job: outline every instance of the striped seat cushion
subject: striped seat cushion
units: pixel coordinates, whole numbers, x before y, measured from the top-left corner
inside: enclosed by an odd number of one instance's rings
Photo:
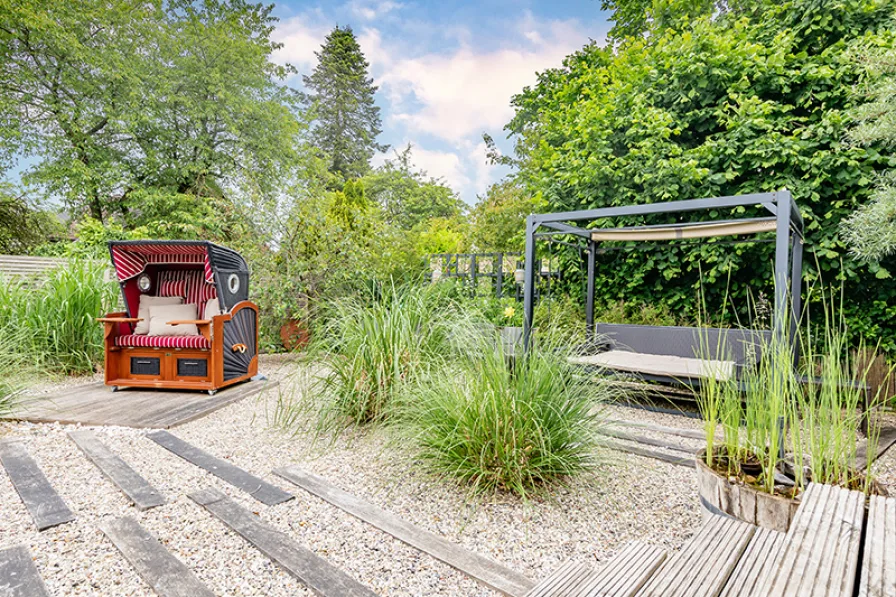
[[[203,270],[180,270],[178,271],[164,271],[160,273],[159,291],[157,295],[168,297],[183,297],[185,304],[195,304],[203,306],[212,298],[216,298],[215,285],[205,281]]]
[[[210,348],[210,343],[205,337],[200,335],[194,336],[150,336],[133,334],[119,336],[115,338],[115,345],[121,347],[144,347],[167,348],[202,349],[206,349]]]

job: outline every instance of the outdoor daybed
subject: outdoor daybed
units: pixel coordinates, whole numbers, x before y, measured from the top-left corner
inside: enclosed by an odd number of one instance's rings
[[[212,394],[220,388],[246,380],[257,374],[258,317],[256,305],[248,300],[249,271],[246,262],[237,252],[206,241],[145,241],[110,241],[111,258],[121,287],[126,312],[110,313],[98,320],[105,325],[105,383],[115,389],[126,386],[136,387],[204,390]]]

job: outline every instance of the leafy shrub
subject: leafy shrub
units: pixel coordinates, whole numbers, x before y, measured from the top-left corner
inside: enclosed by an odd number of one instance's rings
[[[103,360],[103,327],[94,319],[110,311],[116,302],[117,288],[114,282],[105,280],[106,265],[97,263],[74,261],[67,266],[57,270],[39,287],[27,287],[11,281],[0,285],[0,329],[18,339],[19,353],[36,362],[46,371],[68,374],[92,373]]]
[[[594,465],[594,435],[597,418],[595,407],[607,393],[604,387],[577,379],[563,357],[552,351],[533,349],[526,358],[518,358],[511,371],[502,348],[482,343],[479,351],[467,354],[451,369],[434,372],[405,401],[407,429],[419,445],[422,457],[434,471],[469,482],[476,491],[506,490],[524,496],[532,490],[589,469]]]

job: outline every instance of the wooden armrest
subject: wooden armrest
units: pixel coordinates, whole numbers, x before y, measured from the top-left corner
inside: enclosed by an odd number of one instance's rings
[[[174,326],[182,324],[209,325],[213,322],[210,320],[174,320],[166,322],[166,324]]]
[[[101,317],[96,319],[96,321],[104,323],[136,323],[144,320],[140,318],[114,317]]]

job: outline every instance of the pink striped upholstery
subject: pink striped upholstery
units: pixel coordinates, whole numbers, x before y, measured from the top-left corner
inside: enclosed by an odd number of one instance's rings
[[[215,285],[203,281],[203,272],[198,270],[183,270],[181,271],[164,271],[160,273],[159,296],[179,296],[184,298],[185,304],[197,304],[199,313],[202,313],[207,301],[216,297]]]
[[[143,272],[148,264],[202,264],[205,280],[210,283],[214,280],[213,273],[205,245],[175,245],[168,243],[161,242],[157,244],[146,244],[126,246],[112,246],[112,258],[119,281],[124,281],[132,278]]]
[[[206,349],[210,348],[210,342],[204,337],[200,335],[196,336],[157,336],[135,335],[123,335],[115,338],[115,345],[121,347],[144,347],[167,348],[200,349]]]

